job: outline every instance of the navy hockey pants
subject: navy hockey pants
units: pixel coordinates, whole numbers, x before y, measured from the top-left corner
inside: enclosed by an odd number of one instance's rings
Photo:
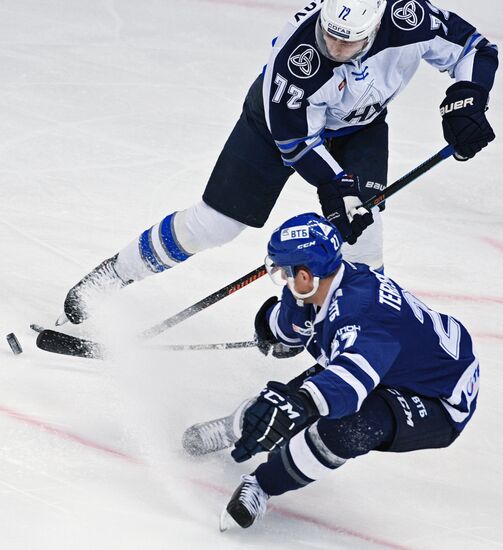
[[[260,75],[252,85],[245,100],[242,113],[218,158],[203,195],[204,202],[219,212],[249,226],[262,227],[266,222],[287,180],[295,172],[292,168],[284,166],[280,153],[266,125],[262,94],[262,78]],[[347,172],[357,174],[363,182],[373,182],[385,186],[387,182],[388,160],[388,127],[385,121],[386,110],[368,126],[360,126],[354,133],[341,137],[331,138],[327,145],[332,155]],[[362,191],[362,199],[365,200],[379,193],[376,184],[369,184]]]
[[[298,434],[277,452],[270,453],[267,462],[260,465],[255,473],[260,485],[267,494],[276,495],[305,486],[340,466],[348,459],[364,455],[371,451],[394,452],[402,452],[447,447],[457,438],[460,432],[454,427],[447,412],[438,399],[430,398],[395,389],[379,386],[366,399],[357,413],[340,419],[321,418],[314,424]]]

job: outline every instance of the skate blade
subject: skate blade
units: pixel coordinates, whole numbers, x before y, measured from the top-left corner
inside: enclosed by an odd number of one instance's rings
[[[56,326],[61,326],[69,322],[69,320],[65,313],[63,312],[57,319],[55,323]]]
[[[219,526],[219,528],[220,532],[224,532],[235,527],[239,527],[239,526],[228,512],[227,512],[226,508],[224,508],[220,515]]]

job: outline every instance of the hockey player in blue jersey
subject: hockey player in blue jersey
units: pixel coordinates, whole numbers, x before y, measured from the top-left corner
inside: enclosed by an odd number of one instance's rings
[[[497,49],[470,24],[457,15],[438,8],[426,0],[315,0],[295,13],[275,40],[267,65],[251,87],[245,100],[242,114],[225,145],[210,176],[201,201],[189,208],[171,213],[91,272],[69,291],[64,304],[65,315],[60,321],[82,322],[87,316],[92,296],[170,269],[199,251],[226,244],[248,227],[263,227],[287,180],[295,171],[316,188],[324,215],[335,223],[349,246],[344,252],[345,258],[378,268],[383,264],[381,213],[376,209],[371,213],[361,207],[361,203],[386,185],[388,166],[388,129],[386,118],[388,106],[409,83],[422,60],[454,79],[443,100],[431,101],[432,108],[439,103],[444,137],[455,148],[457,160],[470,159],[495,138],[485,114],[498,63]],[[428,98],[435,96],[430,89]]]
[[[254,400],[245,401],[231,417],[194,425],[184,433],[184,446],[191,454],[202,454],[234,445],[232,457],[240,463],[263,451],[268,452],[268,459],[250,475],[245,475],[222,515],[221,528],[225,529],[233,520],[243,527],[248,527],[265,513],[268,498],[301,488],[329,474],[349,460],[372,451],[400,452],[447,447],[455,440],[471,418],[476,406],[479,383],[479,367],[468,332],[458,320],[431,309],[391,279],[362,264],[353,264],[341,258],[341,235],[329,221],[313,213],[297,216],[287,221],[273,233],[268,245],[266,264],[273,279],[286,285],[279,302],[275,297],[268,300],[258,312],[255,323],[257,338],[261,349],[285,356],[305,349],[316,361],[317,365],[287,384],[270,381]]]

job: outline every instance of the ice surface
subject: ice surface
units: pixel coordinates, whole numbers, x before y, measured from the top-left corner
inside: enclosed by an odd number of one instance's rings
[[[218,533],[218,514],[242,475],[259,463],[235,465],[226,453],[197,460],[185,457],[179,441],[188,424],[224,414],[270,379],[286,380],[311,363],[304,354],[284,363],[264,358],[252,350],[181,353],[140,350],[129,336],[180,310],[261,264],[269,232],[288,216],[316,208],[315,193],[300,178],[292,177],[264,230],[250,230],[225,247],[199,255],[173,271],[128,288],[101,310],[83,332],[107,342],[117,353],[105,364],[55,356],[36,350],[29,323],[50,325],[60,312],[66,291],[87,271],[165,215],[198,201],[217,155],[237,117],[247,88],[267,60],[270,42],[293,11],[302,5],[288,0],[149,0],[3,0],[0,5],[0,262],[0,335],[15,331],[26,352],[14,357],[3,337],[0,343],[0,548],[8,550],[217,548],[326,549],[340,548],[487,549],[503,547],[501,455],[503,296],[502,141],[497,141],[470,163],[447,161],[390,200],[386,214],[386,271],[435,307],[459,317],[474,334],[483,372],[478,412],[460,439],[450,449],[399,455],[373,453],[343,467],[325,482],[278,498],[264,522],[247,531]],[[437,109],[449,80],[426,65],[390,110],[392,181],[444,146]],[[157,338],[158,343],[204,342],[249,339],[255,310],[274,290],[264,278]],[[498,0],[444,0],[441,7],[455,9],[496,42],[501,42],[503,7]],[[503,109],[501,79],[497,79],[488,116],[500,135]]]

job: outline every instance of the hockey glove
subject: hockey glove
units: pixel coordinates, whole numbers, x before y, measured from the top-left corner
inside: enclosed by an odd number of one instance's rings
[[[268,311],[278,302],[278,298],[274,296],[270,298],[262,305],[255,318],[255,342],[260,352],[267,356],[272,349],[272,356],[279,359],[294,357],[304,350],[304,346],[291,347],[279,342],[273,334],[270,328],[267,315]]]
[[[269,452],[278,448],[306,426],[311,424],[319,417],[319,413],[314,403],[308,393],[302,390],[292,392],[284,383],[270,381],[252,405],[245,411],[241,438],[237,441],[231,454],[236,462],[244,462],[256,454],[265,451]]]
[[[445,98],[440,107],[444,137],[447,142],[455,148],[455,159],[462,161],[468,160],[495,139],[495,135],[485,115],[487,109],[488,93],[481,85],[466,81],[461,81],[454,84],[447,89]]]
[[[370,211],[362,207],[362,203],[359,197],[360,193],[359,188],[359,178],[354,175],[345,175],[336,182],[321,184],[318,188],[318,195],[324,216],[337,227],[345,241],[350,245],[355,244],[357,240],[366,228],[373,223],[373,216]]]

